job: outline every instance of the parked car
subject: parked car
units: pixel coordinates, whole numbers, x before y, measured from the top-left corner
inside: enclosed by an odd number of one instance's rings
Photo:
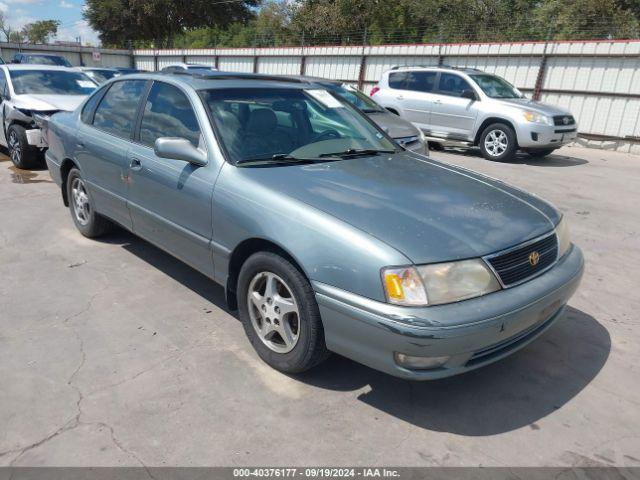
[[[160,71],[168,73],[183,72],[207,72],[216,71],[217,69],[213,67],[207,65],[187,63],[175,63],[164,66]]]
[[[11,63],[16,64],[33,64],[55,66],[72,67],[71,63],[67,59],[62,56],[58,55],[39,53],[26,53],[20,52],[15,54]]]
[[[0,115],[2,119],[2,129],[0,129],[0,145],[8,147],[10,158],[17,168],[30,168],[42,162],[42,153],[46,147],[41,135],[41,131],[36,122],[37,116],[46,117],[60,111],[72,111],[97,87],[96,83],[81,72],[63,67],[38,65],[0,65]]]
[[[78,230],[88,238],[105,234],[113,222],[145,238],[224,286],[230,307],[237,307],[249,340],[261,358],[277,370],[299,373],[321,362],[331,350],[389,374],[412,379],[432,379],[469,371],[502,358],[534,340],[559,318],[582,277],[583,256],[571,243],[565,218],[547,202],[495,180],[452,165],[446,165],[404,149],[349,102],[319,84],[248,74],[221,76],[143,74],[113,79],[88,98],[75,112],[51,116],[46,133],[50,148],[46,153],[47,165]]]
[[[385,72],[371,94],[375,100],[389,110],[414,123],[432,140],[452,140],[478,146],[486,159],[498,161],[508,161],[514,158],[516,151],[520,149],[536,157],[543,157],[550,154],[556,149],[575,140],[577,136],[577,124],[570,112],[561,108],[528,99],[518,90],[501,77],[473,69],[461,69],[449,67],[401,67]]]
[[[397,142],[411,151],[425,155],[429,155],[428,144],[425,135],[409,121],[403,119],[397,115],[390,112],[378,104],[368,96],[357,89],[349,85],[342,82],[320,78],[304,76],[292,76],[287,78],[292,78],[320,85],[356,106]]]
[[[113,78],[122,74],[120,71],[114,68],[92,67],[77,67],[77,69],[83,72],[98,84],[101,84],[112,78]]]

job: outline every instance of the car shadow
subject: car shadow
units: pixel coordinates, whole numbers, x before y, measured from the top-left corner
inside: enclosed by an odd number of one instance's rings
[[[525,427],[540,429],[536,422],[566,405],[592,381],[605,364],[611,349],[611,340],[608,331],[593,316],[569,306],[561,319],[538,339],[517,353],[493,364],[465,374],[430,382],[405,381],[377,371],[335,354],[322,364],[303,374],[289,375],[292,379],[319,388],[341,392],[362,390],[357,399],[382,413],[389,415],[424,429],[470,436],[484,436],[502,433]],[[169,276],[237,319],[237,312],[228,310],[222,288],[211,280],[170,255],[128,232],[118,229],[114,234],[103,238],[103,242],[118,245]]]
[[[514,160],[508,163],[524,164],[533,166],[544,167],[569,167],[582,165],[590,163],[587,160],[580,158],[554,153],[542,158],[533,157],[523,152],[517,152]],[[447,153],[470,157],[474,157],[484,161],[488,161],[481,155],[479,148],[449,147],[445,147],[441,150],[434,150],[433,156],[436,160],[438,153]]]

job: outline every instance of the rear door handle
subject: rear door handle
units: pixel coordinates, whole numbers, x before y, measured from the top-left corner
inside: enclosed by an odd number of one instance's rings
[[[400,95],[395,98],[398,100],[402,100],[405,98],[401,95]]]
[[[138,171],[142,169],[142,165],[140,160],[136,158],[132,158],[130,162],[130,169],[134,171]]]

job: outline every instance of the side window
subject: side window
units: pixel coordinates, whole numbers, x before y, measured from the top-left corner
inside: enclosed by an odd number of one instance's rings
[[[194,146],[198,146],[200,138],[200,131],[196,117],[188,98],[181,90],[174,86],[161,82],[154,82],[147,98],[140,128],[140,141],[145,145],[153,146],[157,138],[164,137],[179,137],[188,139]]]
[[[91,124],[93,119],[93,112],[96,106],[102,97],[104,92],[104,88],[103,88],[96,91],[89,99],[85,104],[82,110],[81,114],[81,118],[82,122],[87,124]]]
[[[142,95],[146,81],[144,80],[131,80],[129,81],[121,81],[114,83],[102,99],[95,112],[93,126],[105,131],[124,138],[130,138],[133,124],[136,116],[139,100]]]
[[[405,84],[409,72],[397,72],[389,74],[389,87],[395,89],[406,89]]]
[[[461,97],[463,90],[472,90],[467,81],[458,75],[446,73],[441,73],[438,90],[442,93],[448,95]]]
[[[437,72],[414,71],[415,72],[409,72],[405,89],[409,90],[421,92],[432,92],[435,88],[435,84]]]

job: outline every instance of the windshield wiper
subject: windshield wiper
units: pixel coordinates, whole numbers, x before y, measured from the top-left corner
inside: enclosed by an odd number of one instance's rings
[[[289,164],[308,163],[312,163],[332,161],[331,158],[326,158],[322,155],[316,158],[312,157],[307,158],[303,157],[295,157],[288,154],[276,154],[269,157],[265,157],[242,159],[236,161],[236,165],[261,164]],[[339,157],[332,160],[339,160]],[[329,157],[333,155],[326,155]]]
[[[396,153],[395,150],[369,149],[350,149],[343,151],[339,152],[327,153],[320,154],[319,157],[334,157],[347,158],[357,156],[373,155],[377,155],[381,153]]]

